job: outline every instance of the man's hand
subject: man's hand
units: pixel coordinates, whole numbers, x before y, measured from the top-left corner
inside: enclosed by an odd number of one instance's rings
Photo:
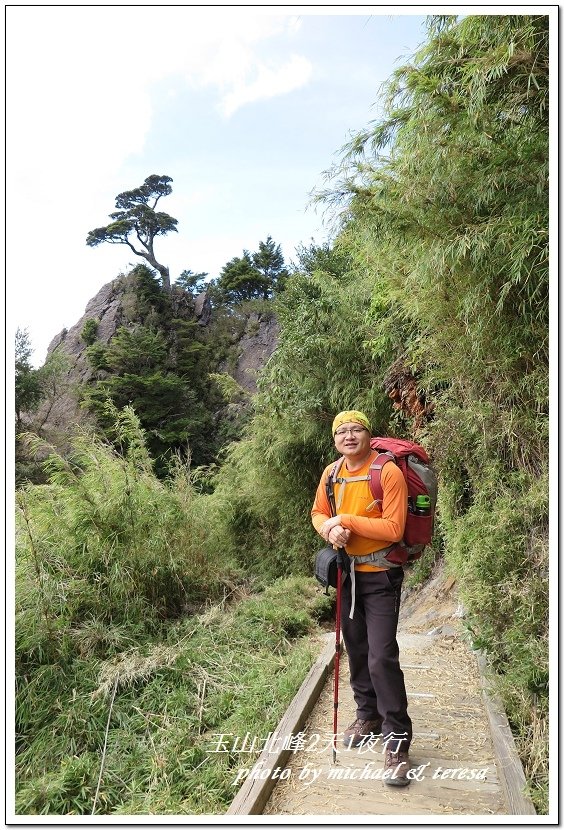
[[[322,525],[319,532],[323,537],[327,542],[330,530],[338,525],[341,525],[341,516],[333,516],[335,517],[328,518]]]
[[[328,519],[324,522],[319,531],[321,536],[328,542],[339,547],[344,547],[347,543],[350,537],[350,531],[341,526],[341,516],[336,516]]]
[[[350,535],[350,530],[344,528],[340,525],[337,525],[330,530],[328,536],[328,542],[338,547],[345,547],[348,542]]]

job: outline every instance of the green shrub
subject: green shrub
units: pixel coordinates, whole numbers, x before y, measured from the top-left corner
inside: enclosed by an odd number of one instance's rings
[[[88,318],[85,322],[80,334],[81,338],[87,346],[93,345],[97,337],[98,327],[100,322],[98,318]]]

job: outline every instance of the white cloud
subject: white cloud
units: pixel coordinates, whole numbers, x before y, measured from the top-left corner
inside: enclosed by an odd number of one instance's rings
[[[294,35],[301,27],[301,23],[297,17],[259,13],[255,11],[239,12],[228,11],[208,18],[205,13],[198,15],[198,36],[183,50],[187,54],[183,66],[185,78],[193,88],[212,87],[221,95],[216,108],[227,118],[243,106],[290,92],[305,85],[312,76],[312,67],[305,57],[292,54],[289,59],[281,59],[277,65],[269,55],[268,64],[261,56],[261,50],[266,42],[272,43],[278,37],[289,43]]]
[[[220,104],[220,111],[227,117],[246,104],[268,99],[290,92],[305,86],[312,76],[313,68],[309,60],[297,55],[292,55],[290,59],[279,68],[273,69],[261,63],[255,64],[256,78],[250,82],[237,85],[234,89],[224,96]]]
[[[197,10],[184,7],[12,7],[8,16],[7,37],[8,134],[10,159],[25,158],[23,175],[32,182],[48,168],[52,170],[61,165],[67,172],[67,182],[72,183],[74,169],[95,179],[111,177],[126,157],[142,152],[152,119],[151,95],[155,83],[169,76],[183,77],[193,88],[213,88],[221,110],[231,114],[242,105],[300,88],[308,79],[312,71],[304,57],[293,56],[276,68],[268,68],[260,58],[260,50],[271,38],[291,38],[296,23],[292,17],[246,11]]]

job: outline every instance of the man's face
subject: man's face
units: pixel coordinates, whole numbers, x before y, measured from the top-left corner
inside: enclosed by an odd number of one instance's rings
[[[370,432],[360,424],[352,422],[348,422],[339,426],[336,431],[334,437],[335,445],[337,449],[347,460],[356,461],[360,461],[367,457],[370,452]]]

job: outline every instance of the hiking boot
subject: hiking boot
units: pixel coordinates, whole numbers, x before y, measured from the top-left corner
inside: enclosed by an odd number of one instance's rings
[[[391,786],[405,786],[409,784],[411,780],[406,776],[411,767],[408,752],[400,750],[396,752],[386,749],[384,768],[387,774],[384,779],[384,783]]]
[[[381,735],[382,723],[381,719],[373,720],[367,720],[357,719],[350,725],[344,733],[343,740],[343,744],[348,748],[357,747],[370,738]]]

